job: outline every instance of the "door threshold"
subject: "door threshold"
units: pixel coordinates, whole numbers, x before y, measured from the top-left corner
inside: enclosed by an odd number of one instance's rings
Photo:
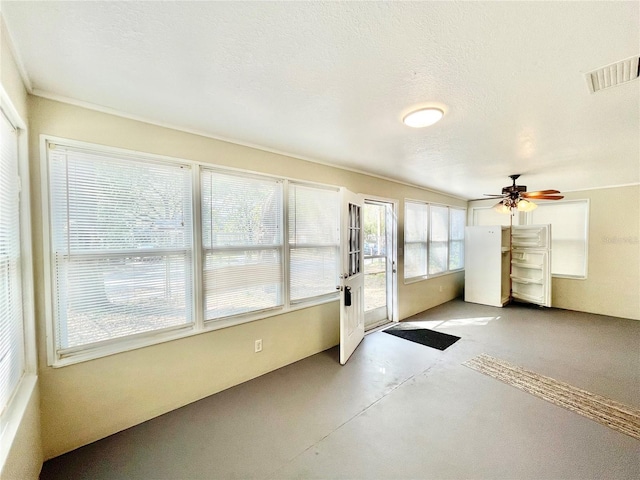
[[[376,332],[382,330],[387,327],[391,324],[394,323],[390,320],[387,319],[380,322],[378,322],[374,324],[365,331],[365,335]]]

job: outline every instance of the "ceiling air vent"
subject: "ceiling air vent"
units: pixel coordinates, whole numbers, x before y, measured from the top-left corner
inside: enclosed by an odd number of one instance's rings
[[[603,67],[591,72],[585,74],[586,80],[590,91],[594,93],[604,89],[632,81],[640,76],[640,58],[636,56]]]

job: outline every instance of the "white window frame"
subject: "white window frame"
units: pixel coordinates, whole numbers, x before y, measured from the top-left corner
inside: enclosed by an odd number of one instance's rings
[[[451,222],[451,210],[456,209],[464,212],[464,218],[467,218],[468,213],[467,208],[450,205],[423,201],[412,199],[404,199],[406,213],[406,203],[413,203],[422,204],[427,206],[427,214],[428,218],[427,229],[427,253],[426,258],[427,262],[426,269],[427,274],[414,277],[404,278],[404,284],[408,284],[459,272],[464,271],[464,261],[462,267],[457,269],[449,269],[450,250],[451,240],[450,236]],[[429,274],[428,271],[430,247],[431,247],[431,230],[432,226],[431,213],[431,206],[444,207],[448,209],[448,225],[447,254],[446,262],[447,268],[445,271],[434,274]],[[406,250],[406,235],[405,233],[403,241],[405,247],[403,251]],[[404,232],[406,232],[406,216],[404,219]],[[414,244],[419,242],[410,242]],[[462,241],[464,242],[464,237]]]
[[[0,470],[4,466],[15,439],[36,385],[37,379],[37,367],[34,300],[33,267],[33,260],[31,244],[30,184],[29,179],[28,132],[26,123],[21,117],[4,88],[0,84],[0,115],[5,115],[9,121],[18,130],[18,171],[20,179],[20,213],[21,257],[22,307],[24,354],[24,373],[0,417]]]
[[[186,245],[179,247],[146,248],[136,249],[129,248],[105,249],[99,249],[73,253],[69,250],[66,255],[70,257],[98,260],[109,259],[119,259],[123,261],[130,257],[162,257],[184,256],[185,274],[188,278],[193,268],[193,240]],[[194,308],[190,298],[186,298],[185,306],[186,322],[161,328],[157,328],[144,332],[135,333],[118,337],[99,340],[76,346],[63,346],[60,331],[67,328],[55,328],[52,335],[56,350],[57,357],[61,359],[94,349],[100,349],[124,339],[133,339],[153,334],[159,334],[166,332],[191,329],[195,321],[193,313]],[[87,149],[80,147],[73,147],[68,144],[49,142],[47,146],[47,151],[57,148],[63,149],[68,148],[73,152],[79,152],[84,151],[90,154],[103,155],[105,160],[117,162],[131,160],[145,165],[162,167],[167,166],[175,170],[182,170],[185,166],[189,172],[193,169],[187,162],[169,162],[143,156],[121,155],[96,149]],[[56,275],[56,269],[55,264],[56,256],[52,250],[50,270]],[[184,180],[192,189],[193,174],[186,174]],[[192,289],[194,281],[190,281],[185,286],[193,299]],[[56,298],[61,298],[53,283],[54,306]],[[58,312],[56,308],[53,318],[57,317]],[[189,202],[194,201],[192,193]],[[193,235],[193,228],[188,234]],[[46,167],[50,167],[49,161]],[[47,169],[47,174],[51,173]]]
[[[47,361],[48,365],[56,368],[152,345],[258,320],[338,300],[338,293],[324,295],[294,302],[290,302],[289,270],[290,266],[287,224],[288,220],[288,182],[335,190],[340,190],[337,186],[322,184],[228,167],[223,167],[213,164],[95,144],[42,134],[40,138],[40,158],[42,194],[42,211],[44,266],[44,273]],[[50,220],[49,164],[47,152],[47,143],[51,143],[92,150],[101,153],[141,159],[192,165],[193,223],[193,289],[193,313],[194,323],[188,326],[147,332],[136,335],[108,340],[93,346],[77,347],[63,357],[56,352],[54,291],[51,244],[52,225]],[[285,228],[283,235],[283,274],[284,305],[272,309],[217,319],[205,322],[203,316],[202,260],[203,262],[200,172],[201,168],[214,169],[229,173],[233,173],[283,181],[284,187],[283,221]]]

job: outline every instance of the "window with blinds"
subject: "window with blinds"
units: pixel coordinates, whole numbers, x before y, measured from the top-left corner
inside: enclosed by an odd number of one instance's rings
[[[288,214],[290,270],[290,298],[293,303],[324,295],[335,293],[338,280],[340,231],[339,218],[340,199],[338,190],[325,189],[301,184],[291,183],[289,187],[288,200]]]
[[[0,414],[4,411],[19,383],[25,368],[24,341],[24,324],[22,306],[20,233],[19,175],[17,131],[0,110]]]
[[[448,207],[430,205],[430,225],[428,267],[428,274],[431,275],[446,272],[448,268],[448,252],[449,230],[449,211]]]
[[[569,200],[571,201],[552,202],[546,203],[540,202],[537,209],[527,213],[527,223],[536,225],[543,224],[551,224],[552,239],[551,252],[551,271],[553,275],[577,278],[587,278],[588,229],[589,205],[588,200]]]
[[[280,310],[286,310],[338,297],[335,288],[338,275],[340,243],[340,206],[338,189],[194,163],[66,140],[45,137],[47,186],[48,220],[44,235],[48,242],[50,293],[47,306],[52,314],[49,362],[59,366],[238,323]]]
[[[167,163],[145,158],[133,158],[67,146],[48,144],[51,237],[57,355],[62,356],[75,349],[126,337],[182,327],[192,324],[192,215],[191,168],[189,164]]]
[[[464,237],[466,222],[466,211],[461,209],[449,208],[450,216],[449,252],[449,261],[448,270],[456,270],[464,268]]]
[[[409,279],[427,276],[428,229],[428,205],[424,203],[405,201],[404,230],[404,278]]]
[[[462,209],[413,201],[405,201],[404,237],[404,280],[413,280],[446,273],[464,268],[464,230],[466,223],[466,211]]]
[[[204,319],[210,320],[280,307],[284,304],[283,277],[283,186],[282,181],[264,177],[230,173],[201,168],[203,275]]]

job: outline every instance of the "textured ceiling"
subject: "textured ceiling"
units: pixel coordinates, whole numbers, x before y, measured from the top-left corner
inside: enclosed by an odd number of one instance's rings
[[[496,192],[509,183],[508,174],[520,173],[529,190],[551,188],[567,191],[640,182],[640,80],[591,94],[584,79],[585,72],[640,53],[640,2],[70,2],[1,2],[2,14],[33,93],[105,107],[153,121],[330,164],[348,167],[470,198]],[[399,120],[413,105],[436,104],[447,112],[442,122],[420,131],[404,126]]]

